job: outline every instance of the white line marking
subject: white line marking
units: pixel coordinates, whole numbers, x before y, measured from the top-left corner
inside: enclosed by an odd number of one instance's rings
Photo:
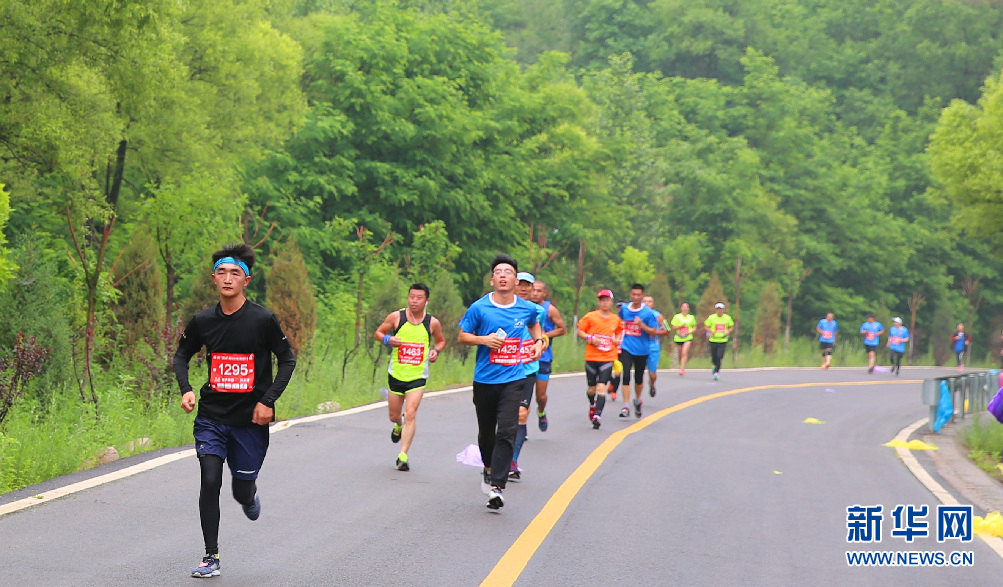
[[[950,506],[961,505],[958,501],[935,480],[918,462],[911,450],[901,447],[895,447],[895,451],[907,468],[942,504]],[[908,442],[908,438],[920,427],[928,423],[928,418],[923,418],[901,430],[895,439],[904,442]],[[1003,560],[1003,540],[998,537],[977,534],[999,557]]]

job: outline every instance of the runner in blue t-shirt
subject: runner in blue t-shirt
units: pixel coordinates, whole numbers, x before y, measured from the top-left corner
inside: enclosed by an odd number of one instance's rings
[[[489,509],[497,509],[504,506],[502,491],[505,486],[512,457],[518,419],[520,398],[526,373],[521,349],[524,343],[525,328],[533,342],[529,358],[531,362],[537,360],[545,347],[536,305],[515,296],[517,262],[507,255],[499,254],[491,263],[491,283],[493,290],[472,304],[461,319],[458,343],[477,347],[473,379],[473,397],[478,423],[478,442],[484,467],[483,476]]]
[[[957,323],[957,331],[951,336],[952,348],[956,356],[957,362],[957,367],[960,372],[963,368],[963,363],[964,355],[970,344],[970,335],[965,334],[965,328],[963,323]]]
[[[649,395],[654,398],[657,392],[656,387],[657,375],[658,367],[660,362],[661,346],[662,337],[667,336],[669,333],[665,326],[665,320],[663,315],[654,308],[654,299],[650,296],[644,296],[642,302],[656,313],[657,329],[655,334],[650,337],[648,360],[646,366],[649,377]]]
[[[880,335],[885,332],[883,325],[876,321],[873,313],[867,313],[867,319],[860,328],[860,333],[864,335],[864,347],[868,357],[868,373],[873,373],[876,361],[876,352],[878,348],[880,340]]]
[[[819,336],[819,341],[823,362],[821,366],[822,369],[828,369],[830,366],[836,335],[838,328],[838,323],[834,319],[834,314],[829,311],[824,319],[819,320],[816,327],[816,330]]]
[[[909,330],[903,326],[901,317],[895,317],[893,320],[893,325],[889,330],[889,336],[887,344],[890,352],[891,367],[897,376],[900,370],[902,356],[903,356],[906,349],[906,342],[910,340]]]
[[[640,419],[642,412],[643,375],[645,370],[650,349],[651,336],[656,334],[658,327],[657,314],[642,302],[644,295],[644,287],[640,284],[634,284],[629,292],[631,303],[619,307],[618,315],[623,322],[623,336],[619,358],[623,366],[622,382],[624,387],[623,399],[624,404],[619,417],[628,417],[630,412],[627,404],[630,397],[631,370],[633,366],[635,378],[635,398],[633,402],[635,416]]]
[[[518,422],[512,460],[509,469],[509,480],[521,480],[522,469],[518,467],[518,461],[522,448],[527,437],[527,424],[531,403],[542,361],[529,359],[532,343],[527,326],[524,329],[522,353],[526,374],[519,405]],[[529,301],[531,290],[535,282],[535,276],[527,272],[519,272],[517,276],[516,294],[520,299]],[[530,301],[537,310],[537,321],[543,328],[543,323],[546,316],[546,310],[540,305]],[[548,340],[544,337],[546,346]]]
[[[552,365],[553,353],[551,346],[553,339],[566,334],[567,330],[562,316],[558,309],[548,299],[549,291],[545,282],[539,278],[534,282],[530,295],[530,300],[544,307],[546,311],[546,316],[542,324],[544,334],[548,341],[547,347],[540,359],[540,369],[537,376],[536,389],[537,411],[539,429],[544,432],[548,429],[548,421],[545,411],[548,399],[547,392]]]

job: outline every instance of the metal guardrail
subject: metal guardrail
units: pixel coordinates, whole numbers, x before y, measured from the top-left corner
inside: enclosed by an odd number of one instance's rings
[[[941,382],[947,382],[954,409],[950,422],[954,422],[960,416],[963,421],[967,415],[985,411],[988,403],[995,394],[1001,382],[999,378],[999,371],[995,370],[964,373],[956,375],[925,379],[922,388],[922,402],[929,407],[930,412],[928,423],[928,429],[932,432],[938,409],[941,395]]]

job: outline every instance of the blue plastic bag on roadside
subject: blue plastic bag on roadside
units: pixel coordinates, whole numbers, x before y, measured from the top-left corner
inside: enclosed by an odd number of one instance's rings
[[[1003,423],[1003,387],[1002,385],[995,395],[988,404],[987,409],[1000,423]]]
[[[953,404],[951,394],[946,381],[941,381],[941,396],[933,428],[936,433],[939,433],[940,429],[949,421],[953,415]]]

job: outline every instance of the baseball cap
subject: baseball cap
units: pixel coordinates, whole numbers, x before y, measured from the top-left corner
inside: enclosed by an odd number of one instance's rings
[[[902,318],[900,317],[894,317],[893,320],[894,323],[902,324]]]
[[[518,281],[526,281],[530,283],[535,283],[535,277],[531,273],[527,272],[519,272],[516,277]]]
[[[723,309],[726,307],[724,303],[720,302],[716,303],[715,302],[714,308],[717,309]]]
[[[598,292],[597,297],[597,298],[608,297],[612,299],[614,297],[612,291],[608,289],[603,289]]]

